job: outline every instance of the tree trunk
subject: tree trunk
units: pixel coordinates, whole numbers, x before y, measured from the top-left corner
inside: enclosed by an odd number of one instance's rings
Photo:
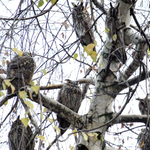
[[[87,132],[82,131],[87,135],[88,138],[86,139],[83,133],[79,133],[78,144],[76,147],[76,150],[81,150],[81,144],[83,147],[83,145],[89,150],[101,150],[108,149],[105,145],[105,134],[108,128],[110,123],[114,121],[121,113],[125,107],[128,103],[132,94],[134,93],[134,89],[133,91],[129,87],[129,92],[127,98],[126,103],[119,113],[115,115],[112,112],[112,103],[119,92],[123,89],[116,85],[121,81],[127,82],[127,86],[128,84],[127,80],[140,65],[143,58],[147,49],[147,45],[143,38],[139,35],[135,34],[134,35],[132,31],[129,27],[131,18],[130,13],[130,7],[133,5],[129,2],[124,3],[123,0],[117,0],[116,5],[119,3],[122,5],[119,7],[124,9],[120,9],[120,16],[124,15],[121,19],[122,22],[125,22],[124,35],[124,43],[127,45],[131,43],[136,45],[137,50],[132,62],[131,63],[124,73],[120,72],[118,77],[117,78],[117,74],[119,71],[120,63],[112,61],[109,67],[109,69],[107,69],[108,62],[109,60],[105,58],[105,54],[110,54],[111,48],[112,50],[112,45],[110,41],[108,39],[105,41],[105,45],[101,53],[100,66],[96,79],[95,84],[95,91],[93,95],[92,103],[91,104],[89,113],[87,114],[85,130]],[[116,116],[113,119],[112,116]],[[112,84],[114,85],[116,86],[112,86]],[[113,149],[112,147],[111,150]]]

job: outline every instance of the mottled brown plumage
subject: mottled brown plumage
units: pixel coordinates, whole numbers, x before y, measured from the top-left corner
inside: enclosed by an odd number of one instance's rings
[[[11,127],[10,131],[8,135],[9,145],[9,150],[34,150],[34,140],[31,140],[31,138],[33,134],[31,129],[28,125],[26,129],[25,127],[26,126],[24,126],[19,118],[19,116],[16,121],[14,121]],[[28,147],[27,146],[27,145],[30,140],[30,143]]]
[[[64,105],[70,109],[75,112],[78,112],[80,106],[82,101],[82,97],[81,90],[78,85],[79,82],[77,81],[72,81],[68,79],[67,78],[67,83],[64,84],[59,92],[58,97],[58,102]],[[59,127],[61,130],[61,135],[65,132],[70,125],[70,123],[65,120],[57,115],[57,119],[59,123]]]
[[[138,136],[138,144],[140,149],[143,150],[150,150],[150,133],[149,128],[146,129],[145,127],[145,129],[141,129],[141,132]]]
[[[150,115],[150,99],[148,98],[148,94],[144,99],[137,98],[138,101],[139,99],[139,109],[142,115]]]
[[[113,47],[110,53],[112,54],[110,55],[117,57],[124,65],[125,63],[127,59],[127,58],[124,45],[123,34],[122,28],[124,27],[124,23],[121,23],[120,20],[121,20],[120,17],[120,4],[119,4],[115,7],[114,8],[110,2],[110,8],[106,17],[105,27],[110,30],[109,31],[108,33],[107,31],[107,36],[108,40],[112,43]]]
[[[25,85],[29,85],[33,75],[36,65],[33,59],[29,53],[28,52],[24,52],[22,56],[16,55],[10,62],[7,67],[7,78],[11,80],[11,84],[15,87],[15,92],[17,92],[21,87]],[[8,89],[8,94],[12,93],[10,86]]]
[[[94,33],[92,27],[92,23],[88,12],[83,5],[83,2],[81,2],[80,5],[76,5],[73,3],[74,8],[73,9],[72,14],[73,22],[73,26],[75,30],[77,37],[80,38],[80,43],[81,41],[82,46],[87,46],[89,44],[94,43],[95,39],[94,37]],[[95,46],[93,50],[96,51]]]

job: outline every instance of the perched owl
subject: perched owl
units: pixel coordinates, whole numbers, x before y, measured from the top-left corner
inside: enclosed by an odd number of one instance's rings
[[[141,129],[141,132],[138,136],[138,144],[141,150],[149,150],[150,148],[150,133],[149,128],[146,129],[145,127],[145,129]]]
[[[31,80],[36,66],[35,62],[31,56],[28,52],[23,52],[23,55],[21,57],[18,55],[15,56],[8,65],[7,68],[7,78],[11,80],[11,84],[15,87],[15,92],[17,92],[21,87],[25,85],[29,85]],[[8,94],[12,93],[10,86],[8,89]]]
[[[124,25],[124,24],[120,22],[120,4],[119,4],[115,7],[114,8],[110,2],[110,8],[106,17],[105,27],[110,30],[109,31],[108,33],[107,31],[107,37],[108,39],[112,44],[113,45],[111,50],[110,53],[113,56],[117,57],[120,61],[120,63],[121,61],[124,65],[125,63],[127,59],[127,58],[124,45],[123,35],[122,28]]]
[[[66,79],[67,83],[64,84],[59,92],[58,97],[58,102],[64,105],[70,109],[75,112],[78,112],[80,106],[82,101],[82,97],[81,90],[78,85],[80,83],[77,81],[72,81],[68,79]],[[61,130],[61,135],[65,132],[70,125],[70,123],[65,120],[57,115],[57,119],[59,123],[59,127]]]
[[[139,109],[142,115],[150,115],[150,99],[148,99],[148,95],[143,99],[138,98],[135,100],[139,100]]]
[[[94,43],[95,39],[94,36],[94,32],[93,32],[91,20],[88,12],[83,5],[83,2],[81,2],[80,5],[76,5],[73,3],[72,3],[74,7],[72,13],[73,22],[73,26],[75,30],[77,37],[80,38],[80,43],[81,41],[82,46],[87,46],[89,44]],[[93,50],[96,51],[95,46]]]
[[[26,129],[25,127],[26,126],[24,126],[19,118],[19,115],[17,119],[17,120],[13,122],[12,127],[11,125],[11,129],[8,135],[9,145],[9,150],[34,150],[34,138],[32,141],[31,138],[33,134],[31,129],[28,125]],[[30,146],[26,147],[29,141],[30,141],[29,145]]]

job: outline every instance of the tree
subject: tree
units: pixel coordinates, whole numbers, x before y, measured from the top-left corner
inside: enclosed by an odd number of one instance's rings
[[[130,131],[134,132],[132,126],[134,122],[144,122],[148,128],[149,115],[122,115],[123,110],[128,107],[132,100],[141,96],[142,90],[145,95],[149,94],[149,88],[148,84],[149,80],[148,60],[149,56],[149,41],[146,32],[149,25],[146,21],[148,14],[145,10],[143,16],[139,13],[139,17],[144,20],[142,26],[137,19],[137,14],[134,15],[134,8],[136,1],[120,0],[116,0],[116,6],[103,1],[91,0],[86,8],[90,12],[93,22],[92,26],[94,30],[96,42],[83,48],[80,42],[80,38],[76,38],[71,16],[72,8],[71,1],[64,1],[52,0],[47,2],[42,0],[30,1],[26,1],[20,0],[17,4],[12,1],[5,2],[0,1],[2,9],[5,12],[6,16],[1,17],[1,49],[2,65],[1,73],[5,73],[6,67],[6,63],[12,59],[14,55],[14,51],[18,54],[22,51],[31,52],[36,63],[36,69],[33,76],[31,85],[22,87],[18,93],[7,94],[3,91],[0,91],[1,99],[0,103],[2,116],[0,125],[1,127],[1,133],[6,133],[5,128],[10,128],[9,117],[11,122],[15,120],[19,114],[24,125],[28,123],[30,118],[30,126],[32,126],[34,135],[33,138],[40,139],[36,145],[40,149],[50,149],[55,144],[56,149],[62,149],[60,139],[62,139],[66,142],[66,138],[58,136],[60,131],[57,124],[56,114],[65,119],[75,127],[74,133],[66,134],[69,139],[71,135],[75,136],[76,142],[76,149],[89,149],[87,150],[108,149],[110,145],[112,149],[116,145],[106,140],[105,136],[111,126],[121,123],[123,129],[127,128],[128,133]],[[82,88],[85,95],[90,83],[90,89],[85,99],[89,104],[89,111],[81,115],[77,114],[61,104],[57,102],[57,96],[58,90],[62,87],[64,79],[69,79],[78,80],[80,84],[85,84]],[[11,82],[6,81],[6,76],[0,77],[0,86],[1,90],[5,90],[6,88],[11,86]],[[124,100],[124,103],[117,114],[116,99],[122,94],[121,100]],[[126,48],[127,61],[123,60],[120,52],[121,48]],[[105,27],[105,18],[108,18],[110,24]],[[96,55],[91,52],[94,45],[96,48]],[[123,144],[120,142],[118,147],[120,150]],[[72,143],[67,148],[73,149]],[[134,25],[131,24],[132,15],[134,19],[133,21]],[[143,84],[142,81],[147,81],[143,88]],[[108,10],[113,12],[111,16],[108,12]],[[115,16],[118,12],[119,7],[120,14]],[[8,140],[3,138],[3,143]],[[141,10],[135,9],[136,13]],[[133,123],[128,126],[129,121]],[[111,32],[111,36],[106,36]],[[114,111],[112,108],[112,103],[114,106]],[[85,108],[81,106],[81,111]],[[140,90],[140,94],[136,93]],[[116,135],[120,133],[115,132]],[[138,138],[137,135],[133,137]],[[137,109],[134,105],[134,109]],[[150,130],[144,130],[148,132]],[[112,8],[111,10],[107,8]]]

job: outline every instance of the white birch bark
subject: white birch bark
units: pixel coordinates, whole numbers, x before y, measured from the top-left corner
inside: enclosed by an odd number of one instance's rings
[[[111,85],[114,81],[115,83],[117,78],[116,73],[118,72],[120,64],[119,62],[114,62],[112,61],[110,65],[110,71],[105,73],[105,69],[107,65],[108,61],[105,57],[105,55],[108,55],[112,47],[111,42],[107,39],[105,43],[105,45],[101,53],[100,66],[97,77],[95,83],[95,90],[89,112],[87,115],[87,122],[86,131],[88,132],[83,132],[87,134],[91,132],[94,133],[101,133],[103,139],[107,130],[107,126],[104,126],[100,128],[99,127],[104,124],[110,119],[111,119],[112,105],[113,100],[115,99],[116,95],[113,95],[113,93],[120,93],[119,88],[115,89],[108,85]],[[120,81],[128,79],[139,66],[140,64],[140,60],[142,60],[145,55],[145,51],[147,50],[147,45],[141,35],[134,34],[129,27],[131,19],[130,12],[131,3],[125,0],[116,0],[116,6],[119,2],[121,5],[121,13],[121,22],[125,22],[124,35],[124,43],[127,45],[131,43],[135,44],[137,49],[136,55],[131,63],[124,73],[120,73],[118,80]],[[88,150],[99,150],[108,149],[105,147],[104,149],[104,144],[106,144],[99,139],[98,138],[96,142],[93,137],[88,136],[88,140],[85,140],[82,134],[80,132],[78,144],[86,146]],[[76,150],[80,150],[77,145]],[[115,149],[116,148],[111,148],[111,150]]]

